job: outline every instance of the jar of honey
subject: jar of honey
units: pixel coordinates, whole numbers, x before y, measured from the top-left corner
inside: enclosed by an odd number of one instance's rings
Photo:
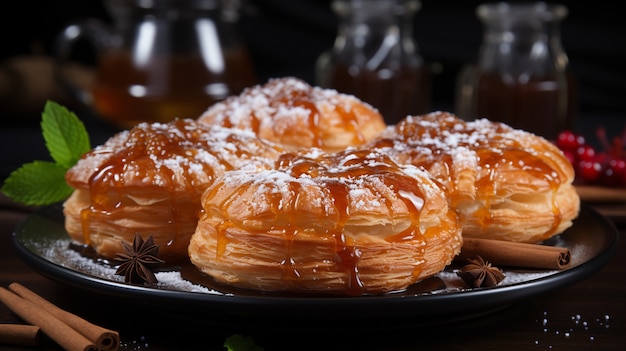
[[[164,122],[177,118],[197,118],[212,104],[225,98],[240,93],[244,88],[258,83],[251,58],[238,32],[237,9],[226,5],[231,3],[215,0],[105,0],[112,19],[112,24],[93,19],[70,24],[58,35],[56,53],[59,81],[80,101],[92,109],[96,115],[119,127],[128,128],[140,122]],[[95,51],[96,60],[93,78],[87,85],[75,80],[66,68],[71,66],[73,52],[80,41],[87,41]]]
[[[360,0],[334,0],[331,5],[339,20],[338,31],[333,48],[321,54],[316,63],[316,76],[317,84],[323,87],[335,89],[342,93],[351,94],[370,104],[379,110],[388,124],[393,124],[410,114],[419,114],[427,112],[429,108],[430,94],[429,76],[423,60],[418,51],[412,32],[414,16],[422,4],[415,0],[398,0],[382,1]]]
[[[466,67],[459,79],[457,90],[456,113],[464,119],[485,118],[506,123],[515,128],[522,129],[553,140],[561,130],[572,129],[577,107],[575,80],[568,66],[568,58],[561,44],[560,26],[567,14],[567,7],[558,4],[534,3],[503,3],[483,4],[477,7],[476,13],[484,28],[483,41],[479,50],[477,64]]]

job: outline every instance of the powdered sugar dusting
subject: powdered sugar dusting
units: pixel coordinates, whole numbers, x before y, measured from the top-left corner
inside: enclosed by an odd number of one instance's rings
[[[270,79],[267,83],[249,87],[241,93],[211,105],[198,119],[200,123],[254,131],[259,137],[277,142],[286,147],[293,148],[320,147],[335,151],[351,145],[361,144],[372,138],[385,127],[384,121],[377,109],[352,95],[340,93],[336,90],[312,86],[300,79],[292,77]],[[329,127],[338,132],[329,133]]]
[[[87,187],[94,174],[102,171],[111,173],[109,179],[129,185],[136,183],[140,185],[152,185],[160,187],[170,187],[174,190],[189,187],[203,186],[229,169],[249,167],[270,167],[281,150],[278,146],[259,138],[251,131],[204,125],[194,120],[174,120],[169,123],[142,123],[130,130],[118,133],[101,146],[88,153],[68,172],[69,180],[74,187]]]
[[[456,164],[472,166],[476,164],[477,155],[474,150],[478,148],[503,148],[507,146],[531,149],[523,143],[531,136],[528,132],[514,129],[507,125],[490,121],[486,119],[478,119],[471,121],[464,121],[452,114],[438,111],[419,116],[409,116],[394,126],[389,126],[380,136],[395,141],[392,146],[398,152],[405,152],[409,149],[416,149],[415,153],[419,153],[420,158],[433,160],[444,155],[450,155]],[[498,142],[493,147],[494,141]]]

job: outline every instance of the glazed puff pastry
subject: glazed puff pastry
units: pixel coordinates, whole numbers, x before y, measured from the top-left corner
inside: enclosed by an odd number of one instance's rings
[[[129,130],[120,132],[88,153],[72,168],[66,173],[66,182],[76,190],[64,203],[65,227],[71,238],[77,242],[92,246],[99,255],[106,258],[114,258],[116,254],[123,252],[121,241],[132,243],[136,233],[145,238],[152,234],[155,244],[160,246],[159,257],[169,261],[186,259],[189,240],[195,229],[201,210],[200,197],[204,190],[218,177],[228,170],[242,168],[269,168],[282,151],[280,147],[259,139],[251,132],[206,126],[190,119],[179,119],[166,123],[140,124]]]
[[[202,196],[204,211],[189,245],[189,258],[197,268],[218,282],[236,287],[264,291],[310,292],[352,295],[375,294],[401,290],[444,269],[459,252],[462,245],[461,227],[456,214],[448,205],[444,191],[428,174],[413,166],[398,165],[382,153],[348,149],[332,155],[313,148],[305,153],[286,153],[281,156],[275,169],[255,171],[235,170],[223,175]]]
[[[563,232],[579,214],[580,200],[572,183],[574,179],[574,169],[562,152],[552,143],[537,135],[484,119],[465,121],[450,113],[444,112],[434,112],[426,115],[407,117],[394,126],[389,126],[381,136],[366,146],[389,155],[398,162],[411,164],[425,169],[445,185],[450,203],[458,212],[463,223],[463,236],[523,242],[538,242]]]
[[[247,88],[242,93],[210,106],[198,119],[201,123],[248,130],[255,132],[260,137],[280,144],[285,148],[293,150],[314,147],[329,151],[339,151],[351,146],[361,145],[375,137],[385,129],[386,125],[382,116],[377,109],[353,96],[339,93],[335,90],[311,86],[304,81],[293,77],[271,79],[265,84]]]

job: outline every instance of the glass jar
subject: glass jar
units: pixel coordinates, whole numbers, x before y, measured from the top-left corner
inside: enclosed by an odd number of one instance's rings
[[[466,67],[460,75],[457,90],[457,114],[464,119],[485,118],[506,123],[515,128],[526,130],[550,139],[554,139],[561,130],[572,129],[576,112],[576,95],[575,80],[568,67],[568,58],[561,44],[560,27],[562,21],[567,15],[567,9],[564,5],[539,3],[495,3],[483,4],[477,7],[476,13],[484,28],[484,34],[476,65]]]
[[[231,3],[216,0],[107,0],[106,4],[113,21],[110,25],[95,19],[70,24],[58,35],[56,51],[59,79],[72,95],[91,108],[97,115],[120,127],[126,128],[145,121],[165,122],[175,118],[196,118],[212,104],[229,96],[240,93],[245,87],[258,83],[251,58],[238,32],[237,9],[223,5]],[[83,39],[90,43],[96,54],[95,76],[90,85],[82,85],[63,69],[71,60],[76,44]]]
[[[429,107],[430,94],[429,77],[422,58],[418,52],[417,46],[412,36],[412,21],[421,4],[414,0],[407,1],[399,0],[384,1],[368,0],[334,0],[331,7],[338,16],[339,22],[338,31],[333,48],[321,54],[316,63],[316,83],[323,87],[335,89],[343,93],[351,94],[372,105],[378,109],[389,124],[393,124],[408,115],[426,113]]]

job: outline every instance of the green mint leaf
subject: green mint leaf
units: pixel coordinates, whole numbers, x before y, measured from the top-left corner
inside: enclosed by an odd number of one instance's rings
[[[224,347],[226,347],[227,351],[263,351],[264,349],[256,345],[255,344],[252,338],[243,336],[239,334],[233,334],[225,340]]]
[[[68,169],[76,163],[84,153],[88,152],[91,149],[89,136],[83,124],[74,113],[59,104],[52,101],[47,101],[42,114],[42,119],[41,126],[46,145],[53,160],[58,164]]]
[[[67,170],[64,166],[52,162],[40,161],[33,161],[35,162],[25,164],[10,174],[3,185],[1,190],[3,194],[16,201],[28,205],[33,205],[37,206],[53,204],[64,200],[71,194],[73,190],[65,181],[65,174]]]

